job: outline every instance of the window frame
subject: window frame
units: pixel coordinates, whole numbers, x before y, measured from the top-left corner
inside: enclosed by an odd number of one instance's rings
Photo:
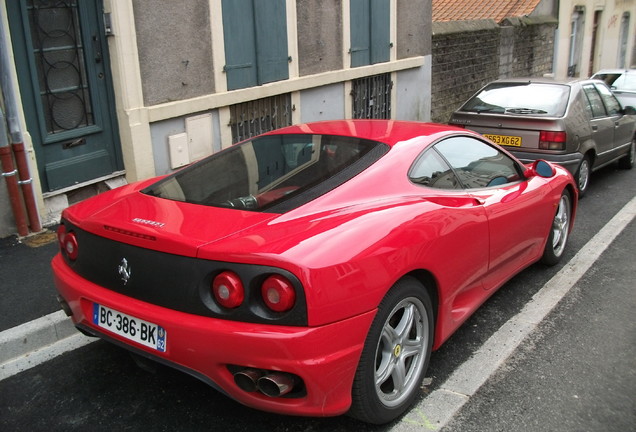
[[[467,135],[453,135],[441,139],[430,145],[419,154],[410,167],[407,174],[410,182],[416,185],[437,190],[450,191],[464,191],[479,190],[499,188],[515,184],[520,182],[526,180],[523,167],[520,162],[500,148],[478,137]],[[458,169],[437,146],[450,140],[459,138],[469,139],[481,144],[494,150],[497,154],[511,162],[511,167],[514,169],[516,178],[512,180],[507,180],[505,183],[489,185],[492,181],[501,176],[494,176],[485,186],[472,187],[462,180],[462,176],[459,174]],[[431,152],[443,160],[445,164],[450,170],[458,185],[456,188],[442,188],[424,184],[414,180],[413,174],[417,169],[421,163]]]

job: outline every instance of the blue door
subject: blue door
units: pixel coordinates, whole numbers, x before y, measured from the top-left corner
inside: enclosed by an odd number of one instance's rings
[[[7,2],[12,43],[28,131],[31,135],[38,162],[38,168],[43,190],[49,192],[106,177],[123,170],[106,39],[103,21],[103,0],[17,0]]]

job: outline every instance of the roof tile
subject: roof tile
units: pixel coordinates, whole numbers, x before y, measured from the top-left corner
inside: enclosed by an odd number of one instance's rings
[[[432,22],[455,21],[470,20],[493,19],[498,23],[506,18],[527,16],[532,13],[541,0],[465,0],[432,0]]]

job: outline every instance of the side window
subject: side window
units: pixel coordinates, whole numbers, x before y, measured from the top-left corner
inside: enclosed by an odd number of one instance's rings
[[[350,27],[350,41],[351,67],[356,67],[390,61],[390,0],[350,0],[350,17],[351,22]]]
[[[288,46],[286,20],[286,5],[285,0],[256,1],[250,0],[222,0],[222,13],[226,64],[224,68],[227,78],[227,89],[231,90],[261,85],[266,83],[288,79],[289,75]]]
[[[583,89],[593,116],[593,118],[605,117],[606,115],[605,109],[601,98],[595,86],[591,84],[583,86]]]
[[[620,114],[621,110],[620,104],[616,98],[612,93],[607,87],[602,85],[598,85],[597,88],[605,105],[607,111],[609,115],[615,115]]]
[[[420,156],[411,169],[409,173],[409,177],[412,182],[425,186],[443,189],[458,189],[462,187],[454,173],[446,162],[438,153],[434,148],[426,151]]]
[[[473,137],[461,136],[446,139],[438,143],[434,147],[452,167],[462,185],[466,188],[478,188],[498,186],[518,181],[522,178],[519,166],[514,160],[496,148],[485,143]]]

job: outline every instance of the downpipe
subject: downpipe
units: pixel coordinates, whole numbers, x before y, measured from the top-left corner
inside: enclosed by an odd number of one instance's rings
[[[15,167],[11,147],[8,145],[4,115],[0,109],[0,155],[2,170],[2,176],[5,180],[7,187],[11,206],[19,236],[23,237],[28,234],[28,230],[27,219],[20,195],[20,191],[17,177],[18,171]]]
[[[6,118],[0,109],[0,157],[2,161],[2,175],[6,181],[18,233],[22,237],[28,234],[28,224],[34,233],[43,230],[39,217],[29,166],[21,131],[17,119],[17,105],[15,99],[15,93],[9,79],[9,70],[10,60],[8,54],[8,45],[5,38],[5,29],[0,28],[0,86],[7,114]],[[12,146],[7,142],[7,125],[9,130]],[[0,18],[4,18],[4,10],[0,7]],[[26,215],[21,201],[20,196],[21,194],[26,210]],[[16,169],[13,160],[15,158]]]
[[[30,227],[32,232],[38,232],[42,231],[42,226],[39,218],[35,195],[33,188],[33,180],[30,174],[25,146],[22,140],[12,144],[13,153],[15,158],[19,175],[19,179],[18,183],[22,189],[22,193],[26,208]]]

